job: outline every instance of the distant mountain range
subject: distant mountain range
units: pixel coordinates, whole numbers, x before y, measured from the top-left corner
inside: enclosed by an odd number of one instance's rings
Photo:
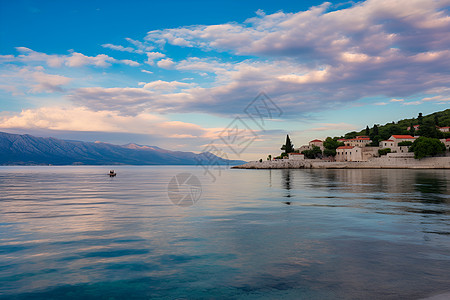
[[[110,165],[196,165],[200,163],[205,165],[209,164],[234,165],[245,163],[244,161],[236,160],[227,160],[216,156],[208,152],[197,154],[191,152],[175,151],[166,150],[155,146],[149,146],[133,144],[121,145],[116,145],[100,142],[88,142],[65,140],[50,138],[36,137],[27,134],[23,135],[0,132],[0,165]]]

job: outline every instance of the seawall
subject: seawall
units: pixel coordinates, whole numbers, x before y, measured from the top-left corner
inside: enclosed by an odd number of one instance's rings
[[[253,161],[242,165],[231,167],[237,169],[450,169],[450,157],[430,157],[421,159],[407,158],[394,158],[383,157],[379,158],[375,158],[369,161],[361,162],[329,162],[311,159],[299,160],[290,160],[288,159],[272,161]]]

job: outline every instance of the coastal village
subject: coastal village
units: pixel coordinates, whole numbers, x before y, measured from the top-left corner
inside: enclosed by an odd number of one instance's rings
[[[266,160],[253,161],[235,168],[256,168],[260,169],[285,168],[446,168],[450,168],[450,126],[437,126],[439,119],[436,115],[431,121],[428,115],[425,122],[421,113],[417,119],[418,124],[403,127],[398,123],[392,122],[383,126],[383,134],[379,134],[379,129],[376,124],[371,130],[367,125],[366,131],[348,133],[342,137],[328,137],[324,140],[318,139],[311,140],[308,144],[295,148],[287,134],[285,144],[281,146],[282,154],[273,158],[270,154]],[[393,133],[388,135],[388,131]]]
[[[357,162],[368,161],[374,158],[379,157],[385,153],[389,157],[395,157],[414,158],[414,153],[409,151],[410,147],[419,136],[405,135],[393,135],[387,140],[381,141],[378,146],[369,146],[373,142],[369,136],[357,136],[356,138],[348,139],[343,138],[336,141],[344,144],[336,148],[336,155],[334,156],[322,157],[323,160],[332,161],[340,161]],[[324,141],[318,139],[314,139],[307,144],[295,149],[296,151],[288,154],[287,158],[293,160],[304,160],[306,155],[301,152],[311,150],[316,146],[323,152],[325,149],[323,145]],[[444,144],[447,151],[450,151],[450,138],[439,139]],[[441,127],[438,129],[442,132],[449,132],[450,127]],[[419,126],[413,127],[418,131]],[[387,151],[382,151],[385,149],[390,149]]]

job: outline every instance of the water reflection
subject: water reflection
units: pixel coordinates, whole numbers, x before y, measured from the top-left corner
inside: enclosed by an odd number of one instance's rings
[[[286,191],[285,195],[283,196],[288,198],[292,197],[291,192],[291,172],[293,172],[289,169],[283,169],[282,172],[282,183],[283,187]]]
[[[226,170],[213,185],[208,177],[203,181],[204,197],[194,206],[184,209],[171,205],[167,195],[167,183],[175,174],[188,171],[202,179],[203,169],[120,167],[120,176],[111,181],[102,168],[69,168],[0,169],[0,292],[10,298],[72,299],[125,298],[132,294],[139,298],[201,298],[342,299],[417,299],[446,289],[450,280],[450,234],[449,171],[441,170]]]

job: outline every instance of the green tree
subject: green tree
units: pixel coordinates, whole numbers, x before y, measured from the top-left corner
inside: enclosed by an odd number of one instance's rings
[[[411,123],[409,132],[411,136],[414,136],[415,134],[415,129],[413,123]]]
[[[422,136],[417,139],[414,142],[409,149],[409,151],[414,152],[414,156],[416,159],[420,159],[429,156],[433,156],[438,154],[445,153],[446,147],[445,149],[445,144],[444,144],[438,140],[440,139],[425,137]]]
[[[270,155],[268,155],[267,160],[270,161],[272,160],[272,156]]]
[[[383,149],[379,149],[378,152],[380,156],[384,155],[388,155],[386,154],[391,153],[391,149],[389,148],[385,148]]]
[[[291,153],[294,152],[294,146],[291,142],[289,135],[286,136],[286,141],[284,145],[282,145],[281,150],[283,150],[285,154]]]
[[[323,154],[323,155],[327,157],[332,156],[336,156],[336,149],[326,149],[328,148],[324,149]]]
[[[368,125],[367,124],[365,131],[365,135],[368,136],[370,135],[370,130]]]
[[[314,146],[313,146],[311,150],[306,150],[302,151],[302,154],[304,154],[306,158],[310,159],[314,159],[321,156],[322,154],[322,150],[321,152],[320,147]]]
[[[417,120],[418,118],[418,124],[421,125],[423,124],[423,117],[422,113],[419,113],[418,116]]]
[[[355,131],[351,131],[353,132],[350,132],[346,134],[345,134],[344,138],[348,139],[352,139],[356,137],[358,134],[359,133]]]
[[[324,148],[323,154],[326,156],[335,156],[336,154],[336,150],[339,146],[343,146],[345,144],[336,140],[338,139],[336,138],[327,137],[323,143]]]
[[[374,136],[380,135],[379,134],[378,125],[377,127],[376,123],[373,128],[373,132]]]
[[[400,142],[399,141],[398,146],[410,146],[414,143],[410,141],[402,141],[404,142]]]
[[[438,114],[434,114],[434,122],[436,126],[439,126],[439,121]]]
[[[427,120],[423,122],[423,124],[419,127],[418,134],[420,136],[422,136],[432,138],[440,138],[443,136],[441,131],[438,130],[435,125],[434,120]]]

